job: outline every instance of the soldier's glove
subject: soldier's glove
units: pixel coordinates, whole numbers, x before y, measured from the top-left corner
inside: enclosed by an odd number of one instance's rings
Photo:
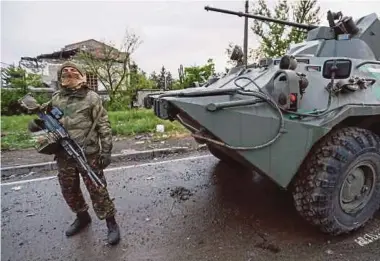
[[[23,97],[18,100],[18,102],[22,108],[28,111],[29,112],[33,112],[39,110],[41,106],[40,105],[35,98],[28,93]]]
[[[111,153],[102,153],[100,157],[100,164],[102,169],[104,169],[110,165],[111,161]]]

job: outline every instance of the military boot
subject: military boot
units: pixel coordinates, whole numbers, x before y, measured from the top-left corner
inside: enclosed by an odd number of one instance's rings
[[[108,242],[110,245],[114,245],[118,243],[120,239],[120,233],[118,224],[116,222],[114,217],[111,217],[106,219],[106,222],[108,230]]]
[[[89,224],[91,223],[91,218],[88,212],[86,210],[85,212],[81,212],[77,214],[77,218],[75,220],[66,231],[66,236],[68,236],[68,237],[76,234],[79,232]]]

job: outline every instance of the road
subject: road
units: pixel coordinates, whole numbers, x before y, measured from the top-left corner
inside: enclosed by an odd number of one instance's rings
[[[2,243],[1,260],[79,260],[83,261],[110,260],[163,260],[167,261],[192,260],[230,260],[237,261],[312,260],[352,260],[369,261],[380,260],[380,240],[367,241],[365,245],[358,244],[357,239],[366,235],[380,235],[380,213],[363,229],[352,235],[333,238],[321,233],[304,222],[297,214],[293,206],[290,194],[280,189],[265,178],[234,170],[210,155],[197,155],[189,157],[108,169],[106,173],[110,192],[118,209],[117,219],[121,227],[122,239],[117,247],[106,245],[106,227],[104,222],[97,220],[92,209],[93,222],[84,232],[71,238],[65,238],[64,231],[74,218],[62,199],[56,177],[6,183],[1,185],[2,205]],[[85,192],[86,200],[90,199]]]

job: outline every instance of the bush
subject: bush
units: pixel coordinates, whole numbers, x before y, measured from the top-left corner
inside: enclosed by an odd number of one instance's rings
[[[1,73],[2,86],[8,87],[10,89],[1,89],[1,111],[2,115],[20,115],[23,111],[23,110],[17,101],[29,92],[28,86],[43,87],[43,84],[41,79],[41,75],[31,73],[27,73],[24,69],[11,65],[6,68],[2,68]],[[33,95],[38,102],[42,103],[48,100],[50,95],[47,93],[38,93]]]
[[[152,110],[142,109],[131,109],[127,111],[121,111],[113,112],[109,113],[109,116],[113,131],[114,135],[126,136],[144,133],[150,133],[155,132],[156,126],[158,124],[163,124],[165,127],[165,132],[169,132],[169,133],[174,131],[179,132],[183,132],[187,130],[177,122],[173,122],[162,120],[155,116]]]
[[[103,104],[107,111],[125,111],[130,109],[131,100],[130,96],[127,91],[123,92],[119,91],[113,98],[112,100],[104,101]]]
[[[113,135],[118,136],[127,136],[148,133],[155,133],[156,125],[162,123],[165,127],[165,134],[184,133],[188,132],[184,127],[177,122],[172,122],[160,119],[154,115],[153,110],[141,109],[131,109],[125,111],[109,112],[109,117]],[[21,116],[5,116],[1,117],[1,131],[3,136],[1,142],[1,150],[12,149],[29,148],[34,144],[27,129],[28,123],[32,119],[38,117],[35,115],[23,115]]]
[[[1,114],[6,116],[19,115],[23,113],[24,113],[24,109],[19,105],[18,100],[24,96],[24,95],[28,92],[24,90],[10,89],[6,90],[2,89],[1,92]],[[49,100],[50,98],[50,94],[48,93],[35,93],[31,95],[33,95],[37,101],[41,104]]]

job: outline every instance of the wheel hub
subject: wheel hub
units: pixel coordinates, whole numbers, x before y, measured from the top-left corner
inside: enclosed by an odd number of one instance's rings
[[[376,176],[376,172],[374,168],[370,162],[362,162],[350,171],[343,183],[340,193],[340,204],[344,212],[350,214],[355,213],[361,210],[366,204],[371,196],[375,182]]]

